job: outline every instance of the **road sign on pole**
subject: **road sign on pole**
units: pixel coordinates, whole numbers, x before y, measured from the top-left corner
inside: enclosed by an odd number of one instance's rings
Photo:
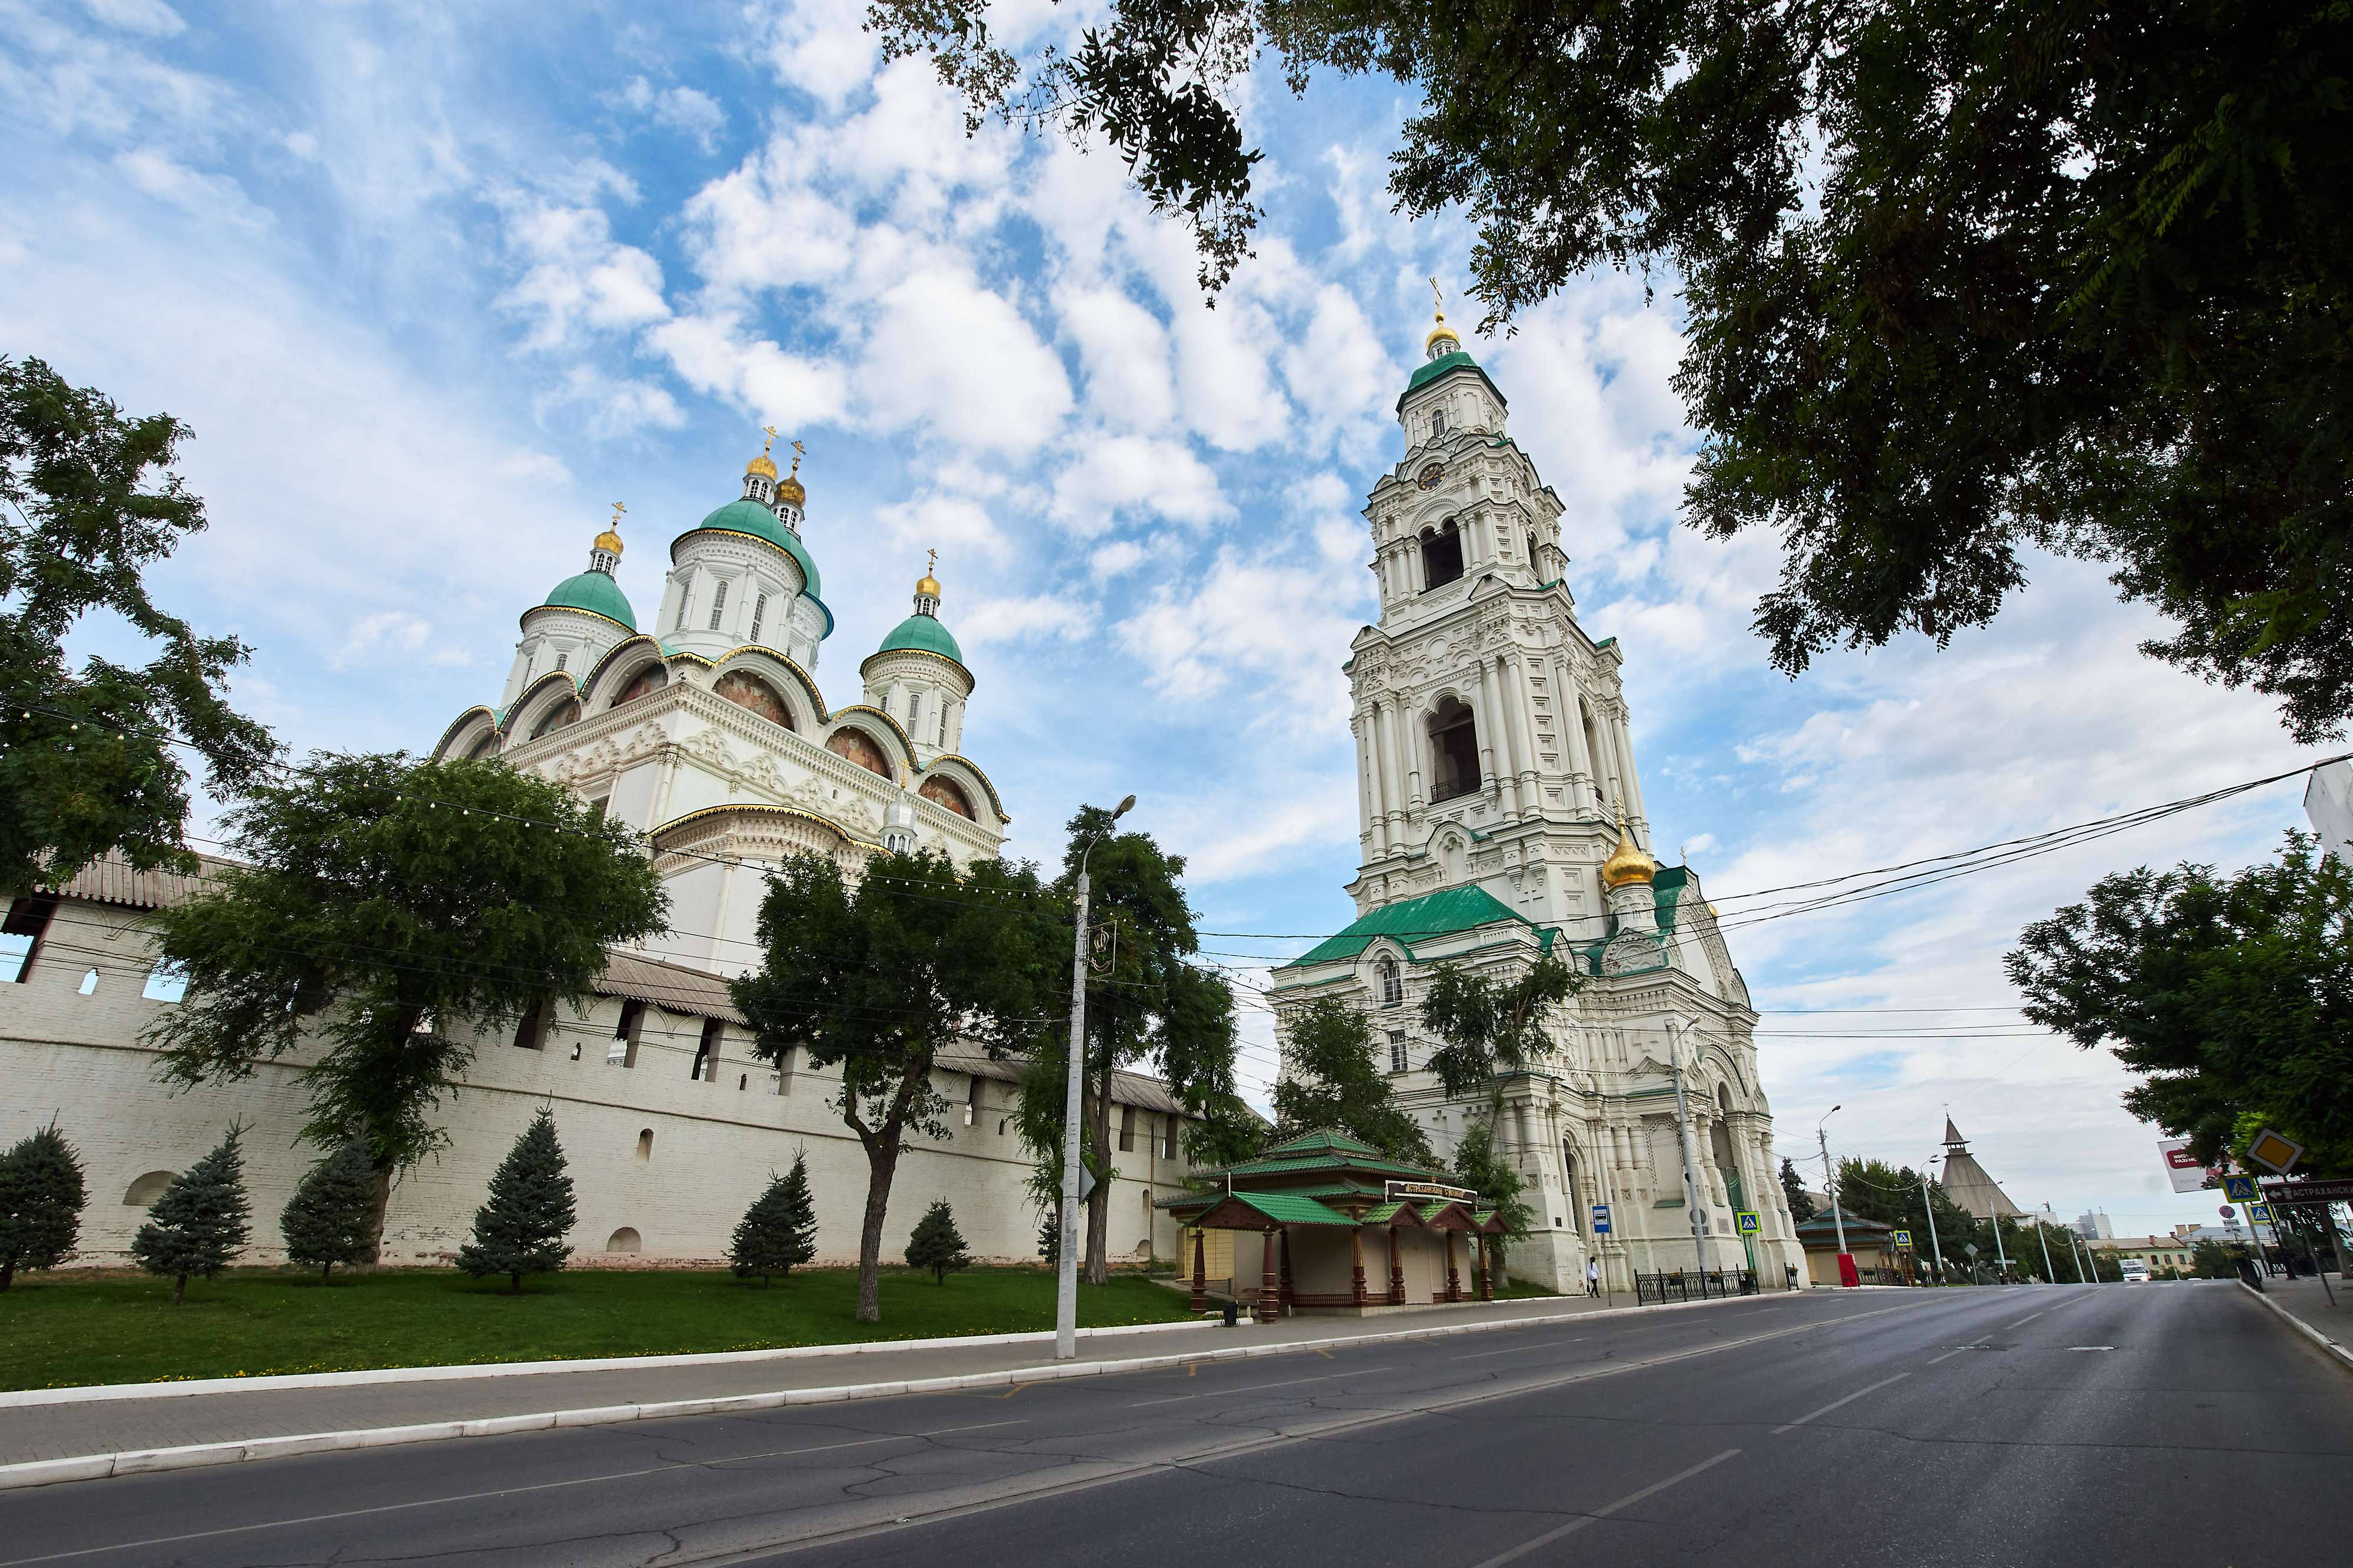
[[[2247,1157],[2284,1176],[2293,1168],[2305,1151],[2305,1147],[2267,1129],[2259,1133],[2248,1148]]]
[[[1609,1205],[1602,1204],[1592,1205],[1592,1228],[1597,1235],[1610,1235],[1612,1228]]]
[[[1904,1248],[1910,1248],[1914,1246],[1912,1233],[1907,1229],[1897,1229],[1893,1232],[1893,1239],[1895,1246]]]
[[[2225,1175],[2223,1182],[2224,1194],[2232,1203],[2252,1203],[2260,1201],[2255,1178],[2245,1175]]]
[[[2261,1202],[2248,1205],[2248,1217],[2252,1222],[2262,1223],[2271,1223],[2273,1219],[2272,1212],[2269,1204]]]
[[[1753,1211],[1740,1211],[1736,1215],[1738,1233],[1744,1236],[1755,1236],[1760,1234],[1760,1221],[1758,1214]]]

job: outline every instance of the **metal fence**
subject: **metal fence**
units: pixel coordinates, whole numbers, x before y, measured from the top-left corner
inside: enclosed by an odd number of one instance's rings
[[[1638,1304],[1695,1300],[1759,1293],[1757,1276],[1746,1270],[1714,1270],[1706,1272],[1678,1271],[1634,1275]]]

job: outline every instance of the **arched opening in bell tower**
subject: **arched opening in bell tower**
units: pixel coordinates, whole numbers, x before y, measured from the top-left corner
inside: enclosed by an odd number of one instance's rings
[[[1455,522],[1450,519],[1441,527],[1422,530],[1420,540],[1425,590],[1438,587],[1460,579],[1464,572],[1462,547],[1460,534]]]
[[[1441,801],[1475,792],[1481,785],[1475,719],[1469,707],[1454,698],[1443,699],[1428,721],[1434,784],[1432,802]]]

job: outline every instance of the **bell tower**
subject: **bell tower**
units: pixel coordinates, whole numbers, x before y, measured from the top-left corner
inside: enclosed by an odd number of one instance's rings
[[[1441,302],[1417,367],[1396,404],[1404,455],[1373,487],[1366,507],[1381,616],[1355,639],[1349,662],[1360,789],[1361,866],[1351,891],[1360,910],[1452,887],[1476,884],[1532,921],[1599,923],[1608,912],[1599,868],[1621,841],[1638,852],[1649,843],[1614,639],[1595,642],[1577,623],[1562,541],[1563,502],[1507,431],[1508,400],[1445,318]]]

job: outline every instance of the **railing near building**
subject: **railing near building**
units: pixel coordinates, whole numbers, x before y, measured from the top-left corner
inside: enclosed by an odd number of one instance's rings
[[[1638,1304],[1695,1300],[1759,1293],[1757,1275],[1746,1270],[1714,1270],[1706,1272],[1678,1271],[1634,1275]]]

